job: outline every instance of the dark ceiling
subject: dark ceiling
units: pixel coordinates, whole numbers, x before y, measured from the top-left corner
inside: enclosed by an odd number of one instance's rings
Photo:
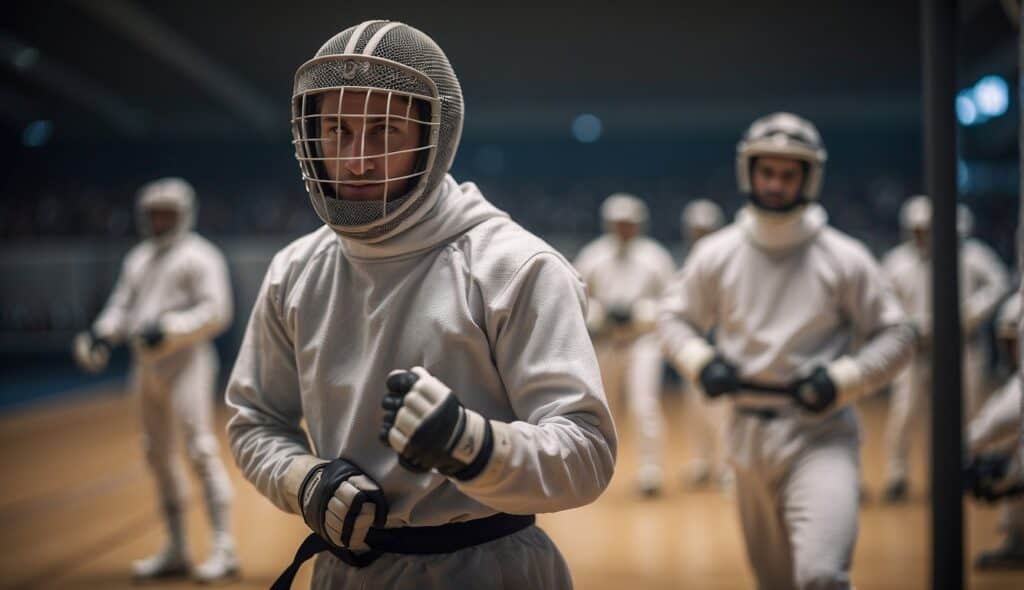
[[[686,129],[727,128],[729,135],[752,117],[768,109],[789,108],[831,125],[917,127],[919,123],[919,45],[916,1],[823,2],[819,0],[687,2],[668,3],[645,0],[571,3],[541,2],[494,3],[475,1],[389,2],[385,11],[372,7],[378,3],[283,1],[36,0],[7,3],[0,27],[0,46],[6,67],[0,69],[0,125],[19,130],[35,119],[53,120],[58,139],[133,137],[142,140],[280,138],[287,132],[288,100],[294,70],[336,31],[369,18],[399,19],[430,33],[447,52],[461,78],[468,105],[466,136],[563,134],[568,120],[579,112],[595,112],[604,119],[609,133],[655,134]],[[1006,38],[1012,29],[996,0],[965,2],[965,26],[987,32],[983,39],[962,44],[963,49],[981,56],[1001,50],[991,39]]]

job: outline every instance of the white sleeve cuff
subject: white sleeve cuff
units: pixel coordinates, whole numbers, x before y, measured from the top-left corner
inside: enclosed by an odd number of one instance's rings
[[[643,330],[651,329],[655,324],[658,312],[658,304],[656,300],[650,299],[639,299],[633,306],[632,312],[634,324],[639,328]]]
[[[836,407],[842,407],[855,401],[864,394],[863,373],[858,363],[852,358],[848,356],[843,356],[829,364],[827,368],[827,373],[835,385],[837,394]]]
[[[589,331],[593,334],[599,332],[603,327],[606,313],[603,306],[598,300],[591,298],[588,302],[586,318],[586,324]]]
[[[716,354],[715,349],[702,338],[690,338],[677,352],[674,359],[678,368],[693,382],[697,382],[703,369],[715,358]]]
[[[299,455],[294,457],[285,472],[281,482],[286,503],[290,512],[302,515],[300,494],[302,484],[311,470],[318,465],[329,462],[311,455]]]
[[[514,429],[507,423],[495,420],[489,420],[492,431],[493,441],[492,454],[483,470],[475,478],[462,482],[455,482],[457,486],[478,487],[486,487],[498,483],[503,479],[512,457]]]

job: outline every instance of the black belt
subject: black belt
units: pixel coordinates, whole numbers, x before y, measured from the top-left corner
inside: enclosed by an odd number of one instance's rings
[[[348,550],[336,548],[314,533],[309,535],[298,549],[292,562],[271,586],[271,590],[288,590],[300,566],[315,555],[323,551],[329,551],[346,564],[359,568],[369,565],[384,553],[419,555],[450,553],[499,539],[533,525],[536,519],[534,515],[513,515],[500,513],[489,517],[468,521],[428,527],[404,527],[388,529],[370,528],[366,539],[371,551],[358,554]]]
[[[743,415],[757,418],[763,420],[772,420],[777,418],[782,415],[779,410],[768,408],[759,408],[737,407],[737,412]]]

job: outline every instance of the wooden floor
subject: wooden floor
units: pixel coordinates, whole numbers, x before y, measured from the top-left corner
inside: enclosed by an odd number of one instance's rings
[[[110,391],[0,417],[0,469],[4,475],[0,496],[0,588],[106,589],[132,587],[128,564],[160,547],[162,536],[151,483],[138,444],[138,426],[133,399]],[[677,397],[668,396],[665,412],[670,422],[669,485],[661,499],[641,500],[633,493],[634,455],[629,420],[619,420],[621,442],[617,474],[605,495],[587,508],[541,517],[540,522],[561,548],[573,571],[577,589],[695,589],[752,588],[734,509],[727,494],[685,491],[677,483],[678,468],[688,457],[684,433],[687,424]],[[912,501],[897,508],[870,501],[863,509],[853,577],[860,590],[909,590],[925,588],[928,568],[928,509],[922,489],[924,448],[917,444]],[[299,519],[280,513],[242,480],[228,460],[238,493],[234,517],[244,576],[228,588],[267,588],[307,532]],[[865,480],[875,495],[882,484],[880,434],[885,405],[879,399],[863,407],[868,434],[864,454]],[[968,511],[968,550],[970,555],[996,542],[996,510],[971,505]],[[189,513],[190,547],[195,558],[201,558],[207,547],[207,527],[197,489]],[[992,590],[1024,587],[1024,573],[971,574],[971,588]],[[309,565],[301,573],[296,587],[308,587]],[[160,584],[164,588],[193,588],[191,583]]]

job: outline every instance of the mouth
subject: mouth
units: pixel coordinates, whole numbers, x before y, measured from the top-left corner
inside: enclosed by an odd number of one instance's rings
[[[367,199],[368,198],[375,198],[381,193],[382,183],[367,182],[363,183],[358,182],[350,183],[347,182],[339,185],[339,191],[343,196],[351,198],[352,197]]]

